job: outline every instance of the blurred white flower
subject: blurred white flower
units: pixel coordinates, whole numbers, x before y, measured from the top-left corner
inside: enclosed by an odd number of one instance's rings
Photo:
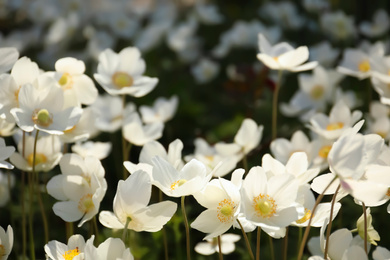
[[[364,21],[360,23],[359,27],[359,31],[365,36],[371,38],[379,37],[388,31],[390,27],[390,21],[389,17],[387,13],[384,9],[378,9],[374,14],[372,22]]]
[[[194,65],[191,69],[191,72],[197,82],[198,83],[203,84],[209,82],[214,79],[217,75],[219,71],[220,65],[219,67],[219,63],[214,62],[211,60],[207,58],[201,58],[198,62],[198,63]]]
[[[178,105],[178,96],[174,95],[169,99],[163,98],[165,97],[160,97],[156,99],[152,107],[147,106],[143,105],[139,107],[139,110],[142,117],[142,121],[147,124],[151,123],[160,122],[164,123],[172,119],[174,115],[176,112]]]
[[[339,10],[335,12],[327,12],[322,15],[320,19],[320,23],[323,31],[325,35],[329,35],[333,39],[337,41],[344,41],[353,38],[357,35],[357,31],[355,26],[353,17],[346,15],[343,11]]]
[[[299,15],[296,5],[291,2],[284,1],[280,2],[268,2],[262,6],[259,12],[262,17],[267,17],[275,23],[285,28],[290,29],[296,30],[300,28],[304,25],[305,20],[304,20],[303,16]]]
[[[14,167],[14,166],[7,162],[5,160],[9,158],[15,151],[15,147],[11,146],[6,146],[5,140],[4,139],[0,137],[0,168],[11,169],[15,168]]]
[[[2,260],[6,260],[8,257],[12,249],[14,241],[14,236],[12,227],[9,225],[8,225],[7,229],[7,233],[0,225],[0,255]]]
[[[313,61],[318,61],[319,64],[325,67],[333,67],[335,62],[338,57],[340,53],[340,50],[332,47],[330,43],[328,41],[324,41],[317,44],[313,45],[309,47],[310,53],[310,60]]]
[[[152,78],[142,75],[145,71],[146,67],[145,62],[141,57],[140,51],[134,47],[129,47],[122,49],[119,53],[115,53],[112,49],[107,49],[100,54],[97,71],[94,75],[95,78],[102,87],[111,95],[130,95],[136,97],[140,97],[144,96],[153,90],[158,82],[158,78]]]
[[[224,21],[224,17],[220,14],[217,6],[211,3],[197,2],[194,7],[196,14],[201,23],[208,24],[208,25],[219,24]]]
[[[195,246],[194,250],[198,253],[204,255],[210,255],[216,253],[214,252],[219,252],[219,249],[216,236],[213,238],[206,239],[207,242],[200,242]],[[235,251],[235,244],[233,244],[242,238],[238,235],[236,234],[223,234],[220,236],[221,242],[221,250],[222,254],[229,254]]]
[[[5,48],[0,48],[0,73],[2,73],[6,72],[10,70],[17,60],[19,56],[19,53],[17,49],[12,47],[3,47]]]
[[[260,52],[256,57],[265,64],[268,68],[275,70],[286,70],[294,72],[310,70],[317,66],[317,62],[310,62],[303,64],[309,57],[309,52],[307,46],[302,46],[296,49],[295,49],[290,45],[286,42],[282,42],[275,45],[271,46],[267,39],[261,34],[258,35],[259,41],[259,46]]]
[[[13,188],[15,184],[15,176],[12,174],[9,176],[1,171],[0,172],[0,207],[3,207],[9,202],[10,198],[10,188]],[[1,240],[0,243],[1,245]],[[0,252],[1,254],[1,250]]]
[[[101,160],[107,157],[110,153],[112,148],[112,144],[109,142],[98,142],[86,141],[88,142],[81,143],[77,143],[72,146],[72,152],[73,152],[85,158],[85,157],[89,156],[93,156]]]
[[[378,246],[374,251],[373,250],[372,256],[374,260],[383,260],[390,259],[390,251],[387,249],[383,247]]]

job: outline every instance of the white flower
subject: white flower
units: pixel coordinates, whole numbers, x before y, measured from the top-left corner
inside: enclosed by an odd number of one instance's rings
[[[13,231],[12,227],[9,225],[8,225],[7,229],[7,233],[0,225],[0,259],[2,260],[6,260],[8,257],[12,249],[14,240]]]
[[[337,41],[344,41],[355,37],[357,34],[353,18],[350,16],[345,15],[345,13],[339,10],[339,11],[331,13],[332,12],[327,12],[322,15],[320,19],[320,23],[324,34],[328,35],[332,38]]]
[[[141,57],[140,51],[134,47],[127,47],[117,54],[110,49],[107,49],[100,54],[97,71],[94,75],[95,78],[102,87],[111,95],[122,95],[127,94],[136,97],[140,97],[144,96],[153,90],[158,82],[158,78],[152,78],[141,75],[145,72],[146,67],[145,62]]]
[[[109,237],[109,238],[99,245],[97,249],[98,260],[133,260],[134,258],[132,254],[131,253],[129,248],[126,248],[124,243],[121,239]]]
[[[235,183],[222,178],[218,178],[210,181],[200,192],[193,194],[198,203],[207,209],[204,211],[192,222],[191,227],[200,231],[209,234],[204,239],[213,238],[222,234],[232,227],[237,218],[239,213],[240,213],[241,199],[239,188]],[[241,180],[244,173],[244,169],[239,169],[232,174],[232,178]]]
[[[139,109],[140,112],[142,117],[142,121],[147,124],[157,122],[162,122],[164,123],[172,119],[174,115],[176,112],[178,104],[178,97],[175,95],[168,99],[161,97],[157,98],[154,103],[152,107],[146,106],[140,106]]]
[[[110,153],[112,148],[112,144],[109,142],[97,142],[87,141],[89,142],[81,143],[77,143],[72,146],[72,152],[73,152],[83,157],[92,156],[93,156],[101,160],[107,157]]]
[[[63,93],[61,89],[54,85],[52,79],[44,76],[37,80],[38,86],[27,84],[22,86],[19,93],[19,108],[14,108],[10,110],[15,119],[16,123],[23,131],[30,132],[36,129],[52,134],[63,134],[63,131],[72,127],[77,123],[80,118],[82,113],[82,109],[78,107],[63,108],[64,100]]]
[[[204,255],[210,255],[216,253],[214,252],[219,252],[219,248],[216,237],[212,238],[206,239],[207,242],[200,242],[195,246],[194,250],[198,253]],[[221,242],[221,250],[222,254],[229,254],[235,251],[235,244],[233,244],[242,238],[239,235],[235,234],[223,234],[220,236]]]
[[[171,164],[162,158],[158,156],[152,158],[153,167],[153,171],[152,175],[153,179],[153,184],[156,186],[167,195],[173,197],[180,197],[194,194],[204,188],[205,186],[211,178],[211,173],[208,173],[204,164],[194,159],[187,163],[183,167],[180,171],[176,170]]]
[[[267,39],[261,34],[259,34],[259,46],[260,52],[256,57],[265,64],[268,68],[275,70],[286,70],[294,72],[310,70],[317,66],[317,62],[312,62],[306,63],[302,65],[309,57],[309,52],[307,46],[302,46],[296,49],[295,50],[292,46],[285,42],[279,43],[277,45],[271,46]]]
[[[370,38],[374,38],[382,35],[387,31],[389,30],[390,26],[390,21],[389,17],[387,13],[384,9],[378,9],[374,14],[372,23],[370,22],[364,21],[360,23],[359,28],[360,32],[365,36]]]
[[[157,122],[149,124],[143,124],[138,113],[135,112],[128,115],[122,128],[123,133],[123,137],[130,143],[139,146],[141,146],[149,142],[161,138],[164,127],[164,124],[161,122]]]
[[[280,2],[268,2],[260,8],[260,15],[270,18],[273,22],[285,28],[290,29],[299,29],[304,25],[304,21],[303,17],[299,15],[296,5],[291,2],[284,1]]]
[[[338,57],[340,53],[340,50],[332,47],[330,43],[328,41],[324,41],[317,44],[313,45],[309,48],[310,52],[310,60],[314,61],[318,61],[318,63],[325,67],[333,67],[333,65],[335,61]]]
[[[19,56],[19,53],[17,49],[12,47],[8,47],[4,48],[0,48],[0,73],[3,73],[9,71],[17,60]]]
[[[195,11],[197,16],[202,23],[210,25],[219,24],[224,20],[224,18],[219,12],[217,6],[210,3],[207,4],[203,2],[197,2],[195,5]]]
[[[80,235],[76,234],[71,236],[68,240],[68,244],[64,244],[55,240],[49,241],[44,247],[45,252],[51,260],[65,260],[70,259],[74,260],[95,259],[97,258],[97,254],[96,249],[93,245],[94,236],[93,236],[85,242],[84,238]]]
[[[50,74],[56,79],[58,84],[62,89],[64,91],[65,107],[74,106],[81,106],[81,104],[89,105],[93,103],[96,99],[98,95],[98,92],[92,80],[88,76],[84,74],[85,70],[85,65],[83,61],[70,57],[66,57],[56,61],[55,66],[56,72]]]
[[[372,256],[374,260],[383,260],[390,259],[390,251],[387,249],[383,247],[378,246],[373,252]]]
[[[58,136],[43,136],[38,139],[36,147],[35,164],[35,168],[36,172],[43,171],[47,172],[56,166],[61,158],[62,155],[61,150],[61,144]],[[25,144],[23,149],[23,139],[19,140],[18,147],[18,152],[14,153],[10,158],[10,160],[17,168],[28,172],[32,172],[33,160],[33,152],[35,137],[27,135],[25,140]]]
[[[13,187],[15,184],[15,176],[11,174],[9,177],[9,175],[4,173],[1,170],[0,173],[0,207],[4,207],[8,202],[10,199],[10,188],[14,188]]]
[[[72,143],[82,141],[84,141],[90,138],[93,138],[98,132],[98,131],[95,126],[96,117],[95,115],[92,107],[87,107],[82,110],[82,114],[79,121],[71,128],[64,131],[64,134],[60,135],[60,140],[64,143]]]
[[[158,231],[171,219],[177,208],[177,204],[170,201],[166,201],[157,203],[147,206],[151,197],[151,184],[148,174],[140,170],[130,175],[125,181],[121,180],[118,183],[117,191],[114,199],[113,206],[114,212],[104,211],[100,212],[99,216],[99,220],[101,224],[109,228],[116,229],[122,229],[126,228],[134,230],[138,232],[141,231],[154,232]]]
[[[191,72],[197,82],[197,83],[202,84],[207,83],[214,79],[217,75],[219,71],[220,67],[218,63],[212,61],[212,60],[205,58],[201,58],[198,62],[198,63],[194,65],[191,69]]]
[[[0,168],[11,169],[15,168],[14,167],[14,166],[7,162],[5,160],[9,158],[15,151],[15,147],[11,146],[6,146],[6,144],[3,138],[0,137]]]

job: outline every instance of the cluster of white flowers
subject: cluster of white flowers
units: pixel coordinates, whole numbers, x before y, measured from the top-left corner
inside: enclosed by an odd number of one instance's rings
[[[32,257],[44,251],[48,260],[114,259],[119,260],[137,260],[143,253],[127,246],[128,230],[139,232],[158,232],[171,223],[177,236],[178,223],[182,221],[186,230],[187,260],[193,250],[200,254],[247,254],[254,259],[249,241],[246,250],[235,250],[235,241],[258,229],[257,246],[260,242],[260,230],[273,239],[287,238],[289,227],[307,228],[298,255],[300,260],[306,245],[310,252],[310,260],[390,259],[390,251],[379,245],[383,230],[376,230],[374,225],[379,225],[375,214],[389,218],[390,204],[383,210],[390,198],[390,62],[387,42],[381,39],[390,31],[390,19],[386,10],[378,9],[369,20],[356,25],[353,17],[340,10],[331,11],[329,2],[321,0],[303,0],[303,8],[320,19],[301,15],[293,2],[264,3],[256,13],[262,20],[237,21],[217,38],[217,43],[211,49],[198,34],[208,26],[215,28],[228,19],[218,7],[210,2],[138,1],[57,1],[40,0],[31,2],[22,0],[0,4],[0,20],[9,19],[9,12],[34,23],[38,27],[0,35],[0,52],[0,169],[0,208],[14,204],[15,193],[20,193],[21,210],[11,217],[24,219],[13,228],[6,222],[7,232],[0,225],[0,259]],[[236,51],[258,50],[249,70],[243,73],[234,65],[227,66],[226,73],[231,77],[226,85],[239,82],[240,88],[234,91],[248,90],[247,81],[256,86],[248,111],[264,108],[264,121],[257,112],[247,113],[231,125],[225,125],[230,135],[209,137],[198,129],[186,134],[194,135],[190,141],[176,138],[180,129],[172,130],[169,124],[176,114],[182,101],[179,90],[176,94],[157,85],[171,85],[171,73],[184,74],[174,63],[187,66],[186,72],[197,87],[210,87],[222,77],[224,67],[221,61]],[[293,47],[294,43],[285,35],[304,30],[330,37],[308,46]],[[47,238],[54,223],[47,223],[47,212],[66,222],[68,244]],[[358,214],[343,228],[332,230],[332,221],[339,221],[338,213],[353,206],[362,207],[363,215]],[[33,245],[36,234],[35,203],[39,204],[47,245]],[[298,89],[288,102],[277,103],[280,87],[291,82],[291,78],[297,79]],[[159,56],[146,67],[147,53],[167,51],[158,47],[164,43],[175,56],[174,60]],[[340,88],[348,79],[356,85],[365,80],[368,84],[368,95],[357,96],[357,90]],[[298,119],[297,127],[282,122],[277,125],[278,106],[285,117]],[[190,245],[189,227],[206,241]],[[31,47],[37,47],[36,62],[25,56],[18,57]],[[160,96],[148,105],[145,101],[153,92],[170,94],[169,98]],[[271,113],[268,98],[259,97],[273,94],[272,129],[267,125]],[[106,192],[111,194],[112,212],[103,207]],[[13,252],[14,232],[23,245],[17,245],[23,252]],[[319,229],[319,237],[308,237],[311,226]],[[146,76],[156,74],[156,67],[170,78]],[[90,227],[89,240],[83,237],[86,222]],[[191,207],[185,205],[185,197],[193,196]],[[181,214],[177,212],[177,198],[181,198]],[[182,21],[179,10],[189,12]],[[360,36],[368,39],[355,45]],[[117,229],[122,231],[122,239],[117,238]],[[321,198],[328,195],[333,197],[325,202]],[[73,222],[78,222],[77,231],[73,231]],[[153,193],[156,189],[160,193],[157,200]],[[156,235],[153,243],[162,243]],[[168,244],[165,232],[161,239]],[[185,101],[193,100],[190,92]],[[29,229],[28,238],[22,229]],[[26,240],[32,246],[26,250]],[[233,228],[236,234],[226,233]],[[279,71],[277,80],[273,71]]]

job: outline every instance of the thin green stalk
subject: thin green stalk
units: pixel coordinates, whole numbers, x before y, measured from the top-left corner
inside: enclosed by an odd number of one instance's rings
[[[25,201],[25,177],[26,173],[23,171],[22,172],[21,194],[21,202],[22,220],[22,259],[25,260],[26,258],[27,239],[26,224],[26,220]]]
[[[217,238],[217,240],[219,251],[219,260],[223,260],[223,258],[221,246],[221,237],[220,234]]]
[[[29,174],[28,176],[29,188],[29,200],[30,198],[29,205],[29,233],[30,251],[30,256],[32,260],[35,260],[35,246],[34,242],[33,225],[33,213],[32,206],[34,194],[33,189],[33,183],[32,174]]]
[[[287,260],[288,244],[288,239],[289,227],[286,227],[286,231],[285,236],[283,240],[283,260]]]
[[[273,95],[272,112],[272,140],[276,139],[277,135],[277,125],[278,107],[278,98],[280,89],[283,70],[279,70],[278,73],[278,77],[277,81]]]
[[[337,176],[335,176],[332,180],[326,187],[324,190],[318,197],[313,208],[312,213],[305,231],[300,247],[298,254],[297,260],[301,260],[303,255],[304,247],[305,249],[306,242],[308,238],[311,226],[312,218],[314,216],[316,208],[323,198],[326,191],[333,183],[337,178]]]
[[[126,243],[126,238],[129,222],[130,224],[131,218],[129,217],[127,217],[124,229],[122,235],[122,240],[124,243],[125,245]]]
[[[274,251],[273,238],[271,236],[267,236],[269,237],[270,250],[271,254],[271,259],[274,260],[275,260],[275,255]]]
[[[298,227],[298,233],[297,248],[298,252],[299,250],[299,249],[302,239],[303,232],[302,231],[302,227]]]
[[[92,219],[94,230],[95,238],[94,242],[97,246],[99,243],[99,233],[97,224],[96,215],[92,218]]]
[[[67,240],[74,234],[74,230],[73,223],[71,222],[65,222],[66,224],[66,236]]]
[[[244,169],[245,169],[245,176],[247,174],[248,170],[248,164],[247,155],[245,154],[242,160]]]
[[[168,260],[169,259],[168,248],[168,244],[166,231],[165,226],[163,226],[162,231],[163,238],[164,250],[164,254],[165,260]],[[163,194],[161,190],[159,188],[159,202],[163,201]]]
[[[364,226],[364,247],[366,255],[368,254],[367,242],[368,236],[368,229],[367,216],[366,207],[364,203],[362,203],[363,210]]]
[[[260,245],[261,231],[261,227],[258,227],[257,230],[256,248],[256,260],[259,260],[260,258]]]
[[[248,238],[241,223],[237,218],[236,220],[239,225],[244,238],[247,249],[252,260],[256,259],[255,258],[252,251]]]
[[[329,243],[331,230],[333,221],[333,216],[334,206],[336,199],[336,197],[341,186],[342,185],[338,185],[338,186],[333,196],[331,204],[330,214],[329,219],[329,223],[327,229],[326,237],[326,241],[324,253],[324,259],[327,259],[327,255],[329,247]]]
[[[187,256],[187,260],[189,260],[191,259],[190,248],[190,243],[189,226],[187,216],[185,210],[185,196],[182,196],[181,199],[181,205],[182,215],[183,215],[186,232],[186,244]]]

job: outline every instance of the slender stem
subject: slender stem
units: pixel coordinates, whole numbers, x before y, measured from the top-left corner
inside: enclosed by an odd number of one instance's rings
[[[298,231],[298,236],[297,245],[297,249],[299,252],[299,248],[302,240],[303,231],[302,233],[302,227],[297,227],[299,228]]]
[[[367,231],[368,233],[368,229],[367,216],[366,207],[364,203],[362,203],[363,210],[364,226],[364,247],[366,255],[368,254],[367,242],[368,236]]]
[[[167,232],[166,234],[165,224],[162,229],[163,240],[164,248],[164,254],[165,260],[168,260],[169,256],[168,249]],[[163,201],[163,194],[161,190],[159,188],[159,202]]]
[[[247,174],[248,170],[248,164],[247,155],[245,154],[242,160],[245,171],[245,174]]]
[[[96,215],[92,218],[92,220],[94,229],[95,237],[94,244],[95,242],[97,246],[99,243],[99,233],[97,224]]]
[[[32,260],[35,260],[35,247],[34,243],[33,224],[33,212],[32,208],[34,194],[33,189],[34,191],[33,185],[32,173],[28,174],[29,190],[29,200],[30,198],[29,205],[29,233],[30,251],[30,256]]]
[[[219,260],[223,260],[223,258],[221,246],[221,237],[220,234],[217,238],[218,245],[219,251]]]
[[[326,237],[326,241],[324,253],[324,259],[327,259],[327,255],[329,247],[329,243],[331,230],[333,221],[333,216],[334,206],[336,199],[336,197],[341,186],[342,185],[338,185],[338,186],[334,194],[332,199],[330,212],[329,223],[327,229]]]
[[[122,240],[124,243],[125,245],[126,243],[126,238],[129,222],[130,224],[131,218],[129,217],[127,217],[125,227],[124,225],[124,229],[122,235]]]
[[[271,259],[274,260],[275,260],[275,255],[274,251],[273,238],[270,236],[268,236],[269,240],[270,249],[271,255]]]
[[[286,232],[285,236],[283,240],[283,260],[287,260],[288,244],[288,239],[289,227],[286,227]]]
[[[242,225],[238,219],[236,219],[236,220],[240,227],[245,241],[247,249],[249,253],[252,260],[254,260],[255,259],[250,245],[248,238],[246,234]]]
[[[301,260],[302,259],[303,253],[310,230],[311,226],[312,218],[314,216],[316,208],[323,198],[326,191],[333,183],[337,178],[337,176],[335,176],[332,180],[326,187],[324,190],[318,197],[313,208],[312,213],[305,231],[300,247],[298,255],[297,260]]]
[[[65,222],[66,224],[66,232],[67,240],[72,236],[74,232],[73,229],[73,223],[71,222]]]
[[[258,227],[257,230],[256,248],[256,260],[259,260],[260,258],[260,245],[261,231],[261,227]]]
[[[38,201],[39,206],[41,213],[44,229],[44,233],[45,241],[46,245],[49,241],[49,233],[48,222],[44,207],[44,204],[42,200],[41,192],[39,188],[39,179],[37,174],[36,172],[36,177],[38,188],[36,189]]]
[[[187,216],[185,210],[185,196],[182,196],[181,199],[181,205],[182,215],[183,215],[186,232],[186,242],[187,256],[187,260],[189,260],[191,259],[190,250],[190,243],[189,226]]]
[[[26,174],[23,170],[22,172],[22,176],[21,191],[21,202],[22,220],[22,259],[25,260],[26,258],[26,249],[27,239],[26,224],[26,220],[25,201],[25,178]]]
[[[278,73],[278,77],[277,81],[273,95],[273,102],[272,106],[273,111],[272,118],[272,140],[274,140],[277,136],[277,122],[278,108],[278,97],[281,84],[282,74],[283,74],[283,70],[279,70]]]

